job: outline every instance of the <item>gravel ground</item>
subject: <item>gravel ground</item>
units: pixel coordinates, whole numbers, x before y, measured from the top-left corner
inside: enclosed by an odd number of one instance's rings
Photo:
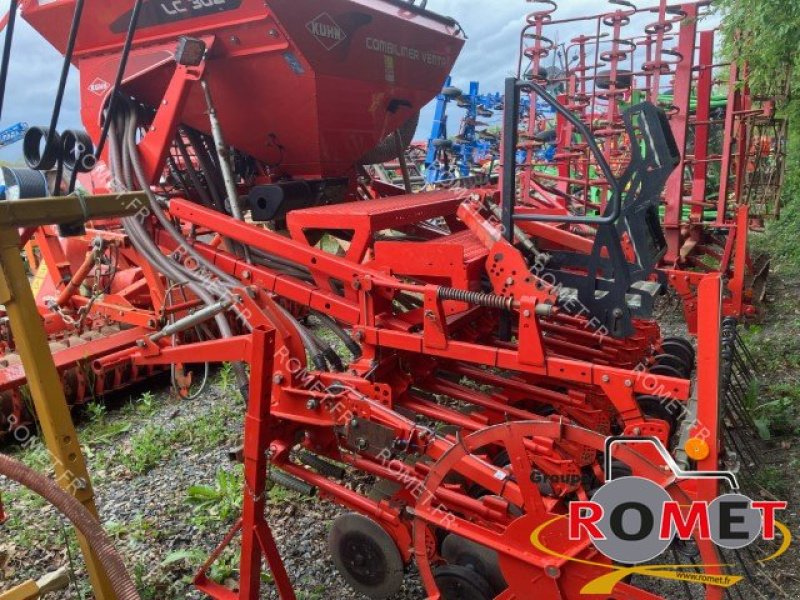
[[[115,439],[94,445],[85,444],[94,481],[98,508],[106,526],[116,541],[144,597],[161,600],[206,598],[191,586],[191,576],[199,564],[205,560],[235,520],[235,515],[220,519],[212,507],[208,512],[190,503],[187,492],[195,485],[216,486],[218,472],[235,473],[241,470],[228,459],[228,450],[234,446],[242,430],[241,401],[215,384],[198,400],[187,402],[171,398],[163,393],[154,400],[159,408]],[[347,588],[330,559],[327,549],[327,534],[331,523],[344,509],[326,501],[305,498],[277,487],[271,494],[268,519],[299,597],[307,600],[327,598],[350,600],[364,598]],[[1,482],[11,520],[0,531],[0,589],[4,580],[17,583],[70,562],[65,546],[66,529],[49,507],[44,507],[9,482]],[[209,449],[201,439],[171,446],[168,458],[145,474],[134,473],[120,463],[120,457],[131,454],[131,444],[156,422],[165,431],[181,430],[189,422],[225,416],[224,431],[227,443]],[[62,599],[90,598],[84,581],[76,588],[52,594],[47,598]],[[413,576],[409,576],[399,600],[422,598],[424,594]],[[111,412],[102,418],[104,429],[133,420],[129,415]],[[18,454],[29,464],[41,466],[43,452],[38,448]],[[83,568],[73,541],[69,542],[78,580],[83,579]],[[262,598],[278,598],[272,584],[266,583]],[[232,554],[224,554],[223,565],[232,565]],[[87,429],[97,428],[95,421],[85,425]]]

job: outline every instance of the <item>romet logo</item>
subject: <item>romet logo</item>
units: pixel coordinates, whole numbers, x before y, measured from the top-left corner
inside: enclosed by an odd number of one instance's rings
[[[310,32],[327,50],[331,50],[345,40],[347,36],[344,31],[326,11],[307,24],[307,28]]]
[[[696,568],[703,569],[704,565],[642,565],[666,553],[676,540],[712,543],[721,549],[736,550],[744,548],[759,540],[777,540],[780,533],[780,548],[760,563],[776,559],[788,550],[792,537],[789,529],[777,520],[776,513],[787,508],[787,503],[782,501],[754,501],[740,493],[735,475],[726,471],[713,472],[681,471],[659,440],[652,438],[609,438],[606,442],[606,473],[614,472],[611,460],[613,445],[620,443],[647,443],[654,446],[678,481],[689,479],[714,479],[727,482],[732,490],[708,502],[683,500],[681,504],[664,488],[645,478],[633,476],[612,479],[593,494],[590,501],[574,501],[570,503],[568,515],[558,517],[538,527],[531,536],[531,542],[538,551],[567,560],[579,560],[574,557],[562,556],[544,544],[543,537],[546,529],[557,521],[567,518],[568,538],[573,541],[590,540],[598,551],[613,561],[614,566],[592,561],[592,565],[609,568],[611,572],[587,583],[580,592],[589,595],[610,595],[617,583],[634,574],[725,588],[730,587],[742,580],[741,576],[715,570],[720,564],[708,564],[714,573],[696,572]]]

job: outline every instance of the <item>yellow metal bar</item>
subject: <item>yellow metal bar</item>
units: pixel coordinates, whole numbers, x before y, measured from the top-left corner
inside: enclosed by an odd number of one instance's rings
[[[70,581],[68,572],[66,568],[62,568],[41,578],[37,581],[28,581],[5,592],[0,593],[0,600],[35,600],[54,591],[66,589],[69,585]]]
[[[7,591],[0,593],[0,600],[32,600],[40,597],[40,589],[36,582],[32,581],[28,581]]]
[[[70,412],[29,282],[21,255],[20,240],[17,228],[54,224],[71,224],[96,219],[136,214],[147,205],[142,193],[120,195],[68,197],[0,202],[0,304],[4,305],[18,352],[22,361],[44,441],[49,451],[58,484],[72,494],[93,514],[97,516],[93,489]],[[78,537],[96,600],[114,600],[115,596],[107,576],[85,538],[78,533]]]
[[[24,228],[55,224],[69,224],[91,220],[133,215],[141,211],[147,211],[148,202],[144,192],[131,192],[129,193],[87,196],[71,195],[66,197],[0,201],[0,227]]]

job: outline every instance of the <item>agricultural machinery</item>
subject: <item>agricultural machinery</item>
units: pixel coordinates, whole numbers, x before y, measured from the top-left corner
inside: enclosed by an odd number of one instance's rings
[[[408,172],[402,187],[370,179],[367,166],[403,159],[421,108],[441,91],[466,38],[457,22],[406,0],[223,0],[192,2],[97,0],[20,1],[21,16],[66,57],[50,126],[30,128],[24,143],[28,169],[4,169],[18,197],[87,196],[137,190],[145,195],[136,215],[71,226],[41,226],[20,232],[41,317],[69,400],[74,405],[169,369],[173,386],[188,399],[199,392],[193,365],[231,362],[248,403],[244,435],[244,513],[194,580],[211,598],[257,599],[265,558],[282,598],[295,597],[264,514],[268,479],[304,494],[317,494],[350,510],[334,522],[329,542],[333,560],[350,586],[371,598],[391,597],[415,562],[429,598],[527,599],[534,587],[542,598],[579,598],[584,585],[618,567],[583,540],[570,540],[558,523],[546,535],[560,559],[532,547],[530,534],[591,495],[611,476],[639,476],[660,484],[676,502],[710,501],[720,493],[720,481],[688,481],[666,468],[660,453],[621,443],[609,474],[602,457],[607,436],[655,439],[684,471],[749,468],[758,460],[742,396],[754,369],[735,327],[752,309],[762,270],[746,249],[749,228],[768,215],[758,207],[773,201],[782,143],[773,103],[749,95],[740,65],[722,66],[714,56],[714,32],[698,31],[706,1],[639,9],[616,0],[604,15],[570,20],[600,34],[580,35],[562,50],[568,58],[559,76],[539,64],[555,49],[545,31],[558,23],[554,1],[527,17],[518,76],[506,81],[500,182],[408,193]],[[0,430],[11,431],[31,420],[13,334],[5,329]],[[682,295],[694,341],[664,335],[653,311],[669,285]],[[69,65],[79,70],[84,132],[56,130]],[[734,559],[709,541],[681,549],[711,581],[728,570]],[[239,587],[233,591],[209,579],[210,564],[233,543],[240,543]],[[598,598],[637,599],[673,598],[628,577]],[[719,70],[730,69],[729,101],[712,115],[711,96]],[[722,599],[725,589],[709,582],[694,591],[711,600]],[[642,14],[655,20],[638,32],[625,32]],[[543,170],[539,151],[544,142],[556,147]],[[710,138],[720,129],[722,151],[711,150]],[[17,2],[13,2],[6,38],[11,39]],[[339,341],[333,345],[317,334],[322,328]],[[536,118],[544,106],[556,121]]]
[[[481,173],[490,175],[498,157],[499,137],[488,129],[490,124],[485,120],[495,117],[495,109],[503,107],[500,97],[481,95],[479,82],[471,82],[468,94],[453,85],[449,77],[442,91],[437,98],[431,133],[428,142],[424,165],[426,182],[430,185],[445,184],[452,185]],[[464,111],[464,116],[452,138],[448,134],[449,109],[452,103]],[[488,164],[488,172],[483,170]]]

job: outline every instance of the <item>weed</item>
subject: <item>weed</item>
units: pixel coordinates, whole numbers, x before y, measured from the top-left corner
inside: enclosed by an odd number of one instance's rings
[[[148,391],[143,393],[136,404],[136,409],[140,414],[151,415],[156,411],[155,396],[152,392]]]
[[[144,474],[150,471],[168,456],[170,436],[163,428],[156,425],[149,425],[132,437],[130,441],[130,446],[127,452],[121,453],[119,462],[135,474]]]
[[[234,389],[235,376],[232,363],[226,362],[222,366],[219,372],[218,379],[218,385],[221,390],[226,393]]]
[[[219,470],[216,475],[216,479],[213,486],[203,485],[193,485],[187,491],[187,500],[193,507],[193,524],[202,529],[212,521],[216,524],[230,521],[241,512],[242,506],[244,483],[243,469],[241,465],[237,465],[232,471],[224,470]]]
[[[107,412],[107,408],[105,404],[97,402],[91,402],[86,405],[86,411],[88,415],[91,422],[97,422],[103,419]]]

